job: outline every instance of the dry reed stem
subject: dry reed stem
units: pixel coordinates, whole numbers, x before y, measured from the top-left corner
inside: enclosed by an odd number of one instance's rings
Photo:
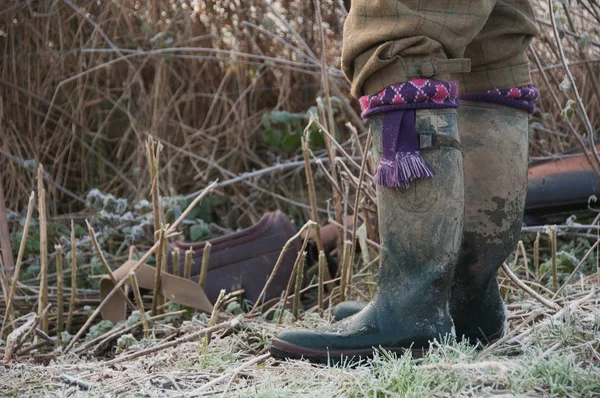
[[[0,332],[0,339],[3,339],[7,317],[14,318],[14,314],[12,309],[13,305],[13,300],[16,290],[16,288],[20,275],[24,253],[28,237],[29,228],[33,214],[35,196],[35,192],[32,191],[29,198],[26,217],[21,240],[14,271],[12,277],[10,289],[2,325]]]
[[[164,228],[161,228],[158,233],[158,247],[156,253],[156,258],[154,280],[154,285],[152,298],[151,315],[153,316],[158,315],[159,307],[162,303],[161,297],[162,295],[160,290],[161,286],[162,271],[162,265],[163,249],[165,245],[165,241],[166,239],[165,235],[166,231]]]
[[[206,328],[174,340],[164,343],[158,344],[155,346],[135,352],[131,354],[120,357],[101,363],[101,365],[110,366],[144,356],[167,349],[171,347],[176,346],[182,343],[192,341],[208,333],[213,333],[220,330],[237,328],[241,323],[238,317],[211,327]]]
[[[501,267],[511,281],[517,286],[523,290],[544,305],[551,309],[556,311],[560,310],[560,306],[554,302],[545,298],[536,292],[520,280],[517,275],[512,272],[506,263],[503,263]]]
[[[57,272],[57,298],[56,307],[57,309],[56,314],[57,318],[56,323],[56,335],[60,337],[64,324],[63,292],[64,288],[63,261],[63,249],[61,245],[56,245],[55,248],[56,274]]]
[[[74,222],[75,221],[71,220],[71,231],[70,235],[71,245],[71,263],[70,261],[71,269],[71,294],[69,302],[69,309],[67,318],[66,329],[68,331],[70,331],[72,324],[74,314],[75,310],[77,290],[77,248],[75,236],[75,227]]]
[[[590,120],[581,97],[574,78],[568,65],[562,44],[562,40],[556,25],[553,0],[549,0],[550,21],[552,26],[554,35],[559,52],[561,64],[562,64],[566,75],[571,85],[570,89],[573,91],[579,112],[586,130],[590,150],[593,155],[592,159],[594,160],[598,168],[600,168],[600,156],[596,147],[595,138],[595,130]],[[583,151],[587,150],[584,146]]]
[[[35,313],[30,313],[22,318],[26,318],[24,323],[9,334],[6,341],[3,360],[1,362],[2,364],[6,364],[12,359],[13,355],[20,347],[22,343],[23,337],[25,335],[33,328],[35,328],[36,320],[38,318]]]
[[[324,269],[327,265],[326,257],[324,251],[320,251],[318,258],[318,299],[317,297],[318,303],[318,312],[320,317],[323,317],[324,308],[323,307],[323,297],[324,279],[324,275],[325,271]]]
[[[535,274],[535,279],[539,281],[540,277],[540,250],[539,252],[540,246],[540,234],[541,233],[537,232],[533,247],[533,258]]]
[[[353,211],[353,219],[351,241],[352,246],[350,252],[350,257],[348,271],[348,283],[352,284],[352,277],[354,258],[356,250],[356,245],[357,239],[356,233],[357,229],[360,199],[360,195],[362,190],[362,183],[364,178],[370,145],[372,140],[372,130],[369,128],[364,151],[362,153],[363,156],[359,175],[358,185],[356,188],[356,193]],[[367,218],[364,223],[368,223],[370,222]]]
[[[129,261],[133,260],[135,255],[137,251],[137,248],[133,245],[129,247],[128,256],[128,261]]]
[[[252,358],[246,362],[236,368],[232,371],[224,374],[214,379],[191,393],[192,395],[196,395],[207,390],[212,387],[216,385],[229,378],[232,379],[236,377],[240,372],[247,368],[251,366],[262,362],[270,357],[270,352],[262,355]]]
[[[258,297],[254,306],[248,314],[250,315],[254,313],[257,308],[261,305],[261,302],[269,286],[277,272],[280,266],[284,256],[287,251],[291,245],[295,240],[299,238],[306,229],[311,228],[316,224],[313,220],[308,220],[304,225],[297,233],[288,240],[282,249],[274,267],[266,283]]]
[[[529,266],[526,249],[525,250],[524,244],[522,240],[519,240],[517,247],[521,254],[523,261],[523,265],[525,270],[526,278],[526,279],[530,280],[530,273]]]
[[[88,221],[89,220],[85,220],[86,224],[88,228],[88,232],[90,239],[102,266],[107,275],[115,286],[118,282],[111,269],[103,253],[97,240],[95,231]],[[127,304],[133,311],[136,307],[131,301],[125,292],[120,288],[120,293],[123,298]]]
[[[321,65],[321,82],[325,98],[327,113],[327,118],[323,118],[324,123],[328,123],[329,131],[333,134],[335,131],[335,122],[331,100],[329,85],[329,80],[327,64],[327,49],[320,2],[319,0],[314,0],[317,26],[319,33],[321,48],[321,56],[320,61]],[[335,151],[328,138],[324,137],[325,144],[330,163],[331,173],[334,180],[338,183],[337,171],[334,162],[336,156]],[[342,199],[337,191],[332,190],[333,196],[336,220],[341,223],[343,222],[342,207]],[[341,248],[343,237],[339,236],[337,244],[338,249]],[[317,222],[316,218],[314,221]]]
[[[48,268],[47,216],[45,192],[43,178],[43,167],[40,163],[38,170],[37,180],[38,188],[38,205],[39,219],[40,241],[40,277],[38,305],[38,314],[44,318],[41,321],[41,328],[44,332],[48,332],[48,321],[47,312],[44,311],[48,304],[48,284],[47,280]]]
[[[556,259],[557,249],[557,228],[555,224],[549,228],[549,232],[551,247],[551,266],[552,280],[553,290],[555,293],[558,289],[557,263]]]
[[[320,231],[320,226],[318,216],[316,195],[312,170],[310,163],[309,150],[309,139],[310,127],[312,124],[312,120],[310,121],[305,129],[301,144],[302,144],[302,151],[305,164],[305,173],[308,190],[309,201],[311,208],[311,219],[316,223],[315,230],[315,238],[318,252],[324,251],[324,249]],[[327,280],[331,279],[331,275],[327,275]]]
[[[173,266],[172,267],[172,271],[173,275],[178,276],[180,276],[180,249],[178,248],[174,248],[172,254],[172,262]]]
[[[7,276],[8,275],[12,274],[14,265],[12,248],[8,224],[6,205],[2,180],[0,177],[0,246],[2,253],[2,263]],[[4,295],[8,293],[6,286],[3,286]],[[3,279],[2,283],[6,282]]]
[[[203,251],[203,255],[202,260],[200,274],[198,283],[199,283],[200,288],[204,289],[207,272],[209,263],[209,261],[212,245],[208,240],[205,244]]]
[[[341,272],[340,277],[341,275],[340,282],[340,293],[339,297],[341,302],[344,302],[346,299],[346,289],[349,284],[347,279],[349,271],[348,269],[350,266],[352,242],[345,240],[343,248],[343,259]]]
[[[223,304],[225,296],[225,289],[221,289],[218,297],[213,307],[213,310],[209,319],[208,328],[214,327],[217,324],[220,308]],[[210,342],[212,334],[208,331],[203,338],[200,345],[199,350],[200,353],[203,353]]]
[[[185,252],[184,267],[184,278],[186,279],[190,279],[191,275],[191,269],[193,260],[194,250],[190,248]]]
[[[149,337],[149,327],[144,308],[144,304],[142,298],[139,288],[139,284],[135,272],[130,272],[129,274],[130,282],[134,295],[137,306],[139,312],[145,338]]]
[[[38,325],[42,319],[47,318],[47,313],[51,305],[49,304],[38,314],[32,313],[28,315],[29,317],[25,324],[15,330],[7,337],[6,346],[3,359],[0,363],[6,364],[11,359],[13,355],[19,353],[19,349],[26,340],[32,337],[35,332]]]
[[[88,318],[66,347],[64,352],[70,351],[76,342],[91,325],[95,318],[100,314],[102,309],[106,304],[126,282],[129,278],[126,276],[118,282],[104,299]],[[168,233],[173,233],[194,208],[212,191],[217,182],[218,181],[214,181],[205,188],[205,190],[196,197],[172,225],[167,230]],[[158,243],[155,243],[132,267],[131,272],[135,272],[158,248]]]
[[[85,342],[75,350],[75,353],[80,354],[86,352],[95,352],[101,345],[115,337],[121,335],[137,328],[143,326],[141,320],[140,321],[132,325],[123,324],[116,327],[95,338]],[[161,320],[169,316],[176,316],[184,313],[188,310],[177,310],[179,311],[170,312],[147,318],[150,323]]]
[[[304,237],[302,246],[300,250],[297,254],[294,264],[292,268],[288,282],[283,296],[282,307],[277,321],[277,325],[281,324],[286,305],[295,279],[296,274],[301,262],[303,261],[307,246],[308,242],[308,237],[313,227],[309,227]]]
[[[286,288],[281,299],[281,310],[278,318],[276,324],[280,325],[283,320],[283,317],[288,300],[289,299],[291,290],[295,280],[296,270],[300,262],[303,257],[302,255],[303,251],[301,249],[297,254],[296,259],[293,266],[287,283]]]
[[[304,268],[306,261],[306,251],[302,251],[300,254],[300,260],[298,263],[296,271],[295,282],[294,297],[292,309],[292,314],[294,319],[298,319],[298,315],[300,304],[300,293],[302,285]]]
[[[557,289],[552,299],[556,299],[556,298],[560,292],[564,289],[585,262],[593,252],[594,250],[598,248],[600,244],[600,240],[597,240],[587,252],[574,269],[571,273],[566,279],[558,290]]]

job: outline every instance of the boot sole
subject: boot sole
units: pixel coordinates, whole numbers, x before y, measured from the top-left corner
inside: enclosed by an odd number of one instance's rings
[[[342,362],[346,364],[357,364],[367,359],[373,358],[374,354],[377,350],[372,348],[368,349],[328,350],[319,350],[307,348],[292,344],[276,338],[273,338],[270,350],[272,356],[281,359],[294,359],[299,360],[306,359],[313,363],[326,364],[334,364]],[[415,349],[400,347],[382,347],[380,350],[394,353],[400,356],[405,354],[409,350],[414,358],[421,358],[427,353],[427,349],[423,348],[419,349]]]

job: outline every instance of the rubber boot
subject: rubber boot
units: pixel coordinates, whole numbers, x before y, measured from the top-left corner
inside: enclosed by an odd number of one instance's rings
[[[451,299],[451,309],[458,339],[464,337],[473,343],[480,342],[484,344],[492,342],[504,334],[506,326],[506,311],[499,292],[496,275],[502,263],[516,246],[522,222],[527,187],[528,153],[528,116],[526,112],[507,107],[479,102],[462,101],[457,114],[464,159],[465,197],[465,220],[462,251],[456,269]],[[361,301],[348,301],[336,305],[332,310],[333,320],[338,321],[354,315],[368,304]]]
[[[457,266],[452,290],[451,311],[457,330],[457,337],[468,339],[473,343],[479,341],[485,344],[498,339],[505,333],[507,324],[506,309],[500,294],[497,279],[498,269],[516,247],[521,229],[527,188],[528,158],[528,113],[508,107],[480,102],[462,101],[458,116],[458,120],[464,156],[465,192],[465,227],[460,260]]]
[[[433,178],[411,182],[409,189],[397,189],[378,187],[377,195],[379,208],[380,241],[382,245],[379,283],[372,301],[356,315],[321,329],[311,330],[294,328],[281,331],[272,341],[271,354],[276,358],[308,359],[314,362],[337,362],[344,358],[372,357],[374,350],[380,349],[400,353],[410,349],[418,356],[429,347],[429,342],[446,335],[454,335],[454,327],[449,308],[449,304],[454,268],[459,256],[463,226],[464,198],[462,155],[459,149],[456,112],[452,109],[417,110],[416,123],[418,134],[433,134],[434,149],[422,149],[424,156],[437,173]],[[371,119],[376,157],[381,156],[381,116]]]

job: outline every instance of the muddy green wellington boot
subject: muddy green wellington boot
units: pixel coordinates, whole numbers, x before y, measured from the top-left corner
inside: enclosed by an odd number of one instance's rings
[[[527,187],[528,159],[528,114],[523,110],[481,102],[462,101],[458,116],[458,120],[464,157],[465,193],[465,224],[462,250],[455,274],[450,305],[459,338],[463,337],[473,343],[479,341],[485,344],[500,338],[505,334],[507,323],[506,308],[500,295],[497,279],[498,269],[517,245],[522,223]]]
[[[516,246],[521,227],[527,186],[528,154],[528,117],[525,111],[498,105],[480,102],[462,101],[457,113],[464,159],[465,197],[465,220],[462,251],[456,268],[450,306],[458,339],[465,338],[474,343],[478,341],[485,344],[494,341],[503,335],[506,327],[506,310],[500,295],[496,277],[498,269]],[[337,305],[332,310],[333,320],[338,321],[358,313],[367,304],[360,301],[348,301]]]
[[[382,245],[379,283],[373,299],[364,309],[354,316],[320,329],[312,330],[294,328],[281,331],[272,341],[271,353],[274,357],[296,359],[303,358],[322,363],[337,362],[344,358],[371,357],[376,349],[402,353],[409,348],[418,356],[429,347],[429,342],[446,335],[454,335],[454,327],[449,308],[452,281],[461,243],[464,208],[463,169],[457,127],[456,111],[452,109],[416,110],[416,131],[420,134],[422,154],[437,173],[433,178],[411,182],[408,189],[389,188],[378,186],[377,194],[379,211],[380,241]],[[381,134],[383,116],[377,116],[370,119],[374,142],[374,152],[377,158],[382,157]]]

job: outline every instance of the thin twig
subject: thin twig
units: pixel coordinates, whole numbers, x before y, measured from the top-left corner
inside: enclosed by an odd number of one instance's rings
[[[144,336],[148,338],[149,332],[149,327],[144,308],[144,304],[142,298],[139,288],[139,284],[135,272],[130,272],[129,274],[130,282],[134,295],[143,328]]]
[[[158,344],[150,348],[141,350],[131,354],[120,357],[101,363],[103,365],[110,366],[144,356],[157,352],[162,351],[168,348],[182,344],[182,343],[196,340],[200,337],[208,333],[213,333],[220,330],[237,328],[241,323],[239,318],[235,318],[229,321],[221,323],[212,327],[203,329],[169,342]]]
[[[48,331],[48,321],[47,314],[44,310],[48,304],[48,284],[47,280],[48,268],[47,218],[45,196],[45,192],[43,180],[43,167],[40,162],[38,170],[38,207],[39,217],[40,239],[40,292],[38,300],[38,315],[44,313],[44,317],[41,321],[41,329],[46,332]]]
[[[14,315],[12,310],[13,304],[13,300],[16,290],[17,283],[19,279],[25,249],[28,237],[28,233],[34,209],[35,192],[32,190],[28,203],[27,212],[18,254],[14,272],[12,276],[11,285],[3,321],[1,330],[0,331],[0,339],[3,339],[7,317],[13,319]]]
[[[502,269],[513,283],[520,288],[544,305],[551,309],[556,311],[560,310],[560,306],[555,303],[554,302],[543,297],[539,294],[533,290],[519,279],[516,274],[512,272],[506,263],[502,263]]]
[[[67,319],[66,330],[70,331],[72,324],[75,309],[77,289],[77,248],[75,236],[75,227],[74,222],[75,221],[71,220],[71,235],[70,233],[71,244],[71,294],[69,302],[69,309]]]
[[[211,243],[207,241],[205,244],[203,251],[203,255],[202,260],[200,274],[198,283],[201,288],[204,289],[206,276],[207,274],[212,244]]]
[[[63,329],[64,323],[63,293],[64,287],[63,264],[63,249],[61,245],[56,245],[55,248],[56,274],[57,272],[57,295],[56,312],[57,316],[56,325],[56,331],[57,336],[60,336]]]

